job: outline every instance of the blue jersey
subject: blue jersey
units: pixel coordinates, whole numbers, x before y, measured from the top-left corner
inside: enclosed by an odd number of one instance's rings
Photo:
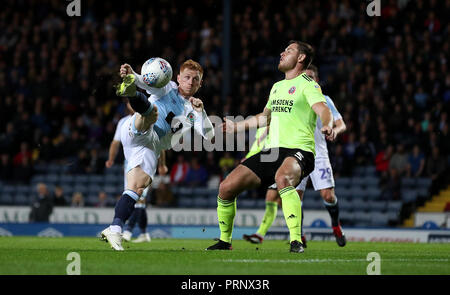
[[[184,97],[179,94],[177,85],[173,82],[169,82],[168,84],[155,94],[153,92],[148,101],[157,106],[158,110],[158,118],[153,128],[160,138],[164,137],[167,133],[172,132],[172,126],[171,126],[173,118],[182,115],[185,107],[185,101]]]

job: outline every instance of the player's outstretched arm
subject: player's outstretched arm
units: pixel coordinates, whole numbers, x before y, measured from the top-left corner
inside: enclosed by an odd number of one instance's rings
[[[168,168],[166,164],[166,159],[165,150],[162,150],[160,154],[160,156],[158,162],[158,173],[161,175],[166,175],[168,172]]]
[[[224,122],[220,126],[223,132],[230,133],[235,133],[245,131],[252,128],[257,128],[264,127],[270,125],[271,114],[271,110],[267,108],[264,108],[263,112],[256,115],[245,120],[238,122],[234,122],[225,118],[224,117]]]
[[[198,119],[195,120],[194,125],[194,129],[200,134],[207,140],[211,140],[215,135],[214,128],[211,122],[206,113],[202,100],[198,99],[199,98],[190,97],[189,100],[191,103],[193,108],[197,113],[198,111]]]
[[[333,128],[334,133],[334,137],[330,140],[333,141],[337,138],[337,136],[340,134],[346,131],[346,125],[343,119],[339,119],[335,121],[335,126]]]
[[[114,162],[115,159],[118,153],[121,143],[120,141],[114,140],[113,140],[110,145],[109,150],[108,159],[105,163],[105,165],[107,168],[111,168],[113,166]]]
[[[325,135],[327,140],[331,140],[334,137],[333,132],[334,134],[333,125],[333,117],[331,111],[328,107],[325,102],[319,102],[312,105],[312,107],[313,111],[319,116],[322,122],[322,126],[321,131]]]

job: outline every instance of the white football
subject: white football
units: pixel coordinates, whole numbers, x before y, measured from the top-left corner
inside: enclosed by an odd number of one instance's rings
[[[165,60],[159,57],[151,58],[144,63],[141,69],[141,73],[144,83],[151,87],[160,88],[164,87],[172,78],[172,74],[173,74],[171,65]]]

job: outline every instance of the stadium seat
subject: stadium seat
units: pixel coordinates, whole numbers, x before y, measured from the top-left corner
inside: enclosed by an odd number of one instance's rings
[[[307,189],[304,193],[304,199],[308,198],[315,199],[320,199],[320,200],[322,199],[320,195],[320,193],[321,192],[317,191],[311,189]]]
[[[366,185],[365,178],[363,177],[352,177],[351,180],[351,187],[354,188],[361,187],[365,187]]]
[[[371,187],[366,190],[366,198],[369,200],[375,200],[379,199],[379,198],[381,194],[381,190],[378,188]]]
[[[367,195],[366,190],[363,189],[359,187],[352,187],[350,190],[350,194],[351,194],[353,199],[363,199],[367,198]]]
[[[73,188],[73,192],[79,192],[83,194],[84,195],[86,195],[88,192],[88,187],[84,185],[75,185]]]
[[[193,188],[185,187],[179,187],[178,193],[182,195],[186,195],[191,197],[193,194]]]
[[[351,184],[350,178],[345,177],[342,177],[335,179],[335,187],[338,188],[348,188]]]
[[[400,201],[388,201],[387,206],[387,211],[390,212],[400,212],[400,211],[402,207],[402,202]]]
[[[323,204],[322,199],[313,198],[305,197],[302,203],[303,209],[312,210],[317,210],[322,208],[323,206]]]
[[[417,189],[418,197],[428,198],[426,197],[428,197],[430,193],[429,194],[429,189],[427,188],[419,188]]]
[[[113,174],[106,174],[103,178],[102,182],[104,183],[102,184],[109,184],[114,183],[112,184],[116,183],[116,176]]]
[[[364,169],[366,168],[362,166],[358,166],[353,169],[352,173],[354,176],[361,177],[365,176],[366,169]]]
[[[206,208],[208,204],[208,202],[207,198],[203,197],[196,197],[194,198],[193,199],[193,204],[194,208]]]
[[[354,220],[355,226],[369,226],[370,224],[371,219],[370,215],[366,212],[360,211],[355,211],[354,214]]]
[[[27,195],[31,193],[31,191],[32,191],[30,186],[28,185],[18,185],[17,184],[16,189],[17,194],[23,194]]]
[[[386,211],[387,207],[387,203],[384,201],[370,201],[368,207],[369,205],[369,210],[373,212],[382,212]]]
[[[85,204],[88,206],[95,206],[98,201],[98,197],[97,195],[93,195],[92,194],[88,195],[85,199]]]
[[[192,199],[191,198],[187,198],[181,197],[182,198],[178,198],[178,207],[183,208],[192,208],[194,204]]]
[[[365,176],[376,176],[376,167],[374,166],[365,166]]]
[[[214,198],[208,197],[207,200],[207,207],[210,208],[217,208],[217,199],[215,196]]]
[[[207,188],[200,187],[196,188],[193,188],[192,193],[194,197],[206,197],[209,193],[209,189]]]
[[[361,199],[355,198],[352,203],[353,209],[355,211],[366,211],[370,210],[369,206],[369,202],[362,199]]]
[[[399,218],[399,212],[387,212],[388,220],[390,222],[398,222]]]
[[[429,188],[432,182],[432,179],[430,178],[418,178],[417,181],[417,187],[425,188]]]
[[[402,190],[401,197],[402,201],[406,203],[414,202],[417,200],[418,196],[418,191],[414,189],[411,189],[407,190]]]
[[[383,227],[388,225],[389,219],[389,217],[387,213],[375,212],[371,212],[370,215],[370,222],[371,226]]]
[[[354,198],[353,197],[351,193],[351,190],[348,188],[347,188],[340,186],[336,186],[335,189],[335,193],[338,198],[350,199]]]
[[[99,193],[99,192],[103,190],[102,189],[103,187],[97,184],[93,183],[88,185],[88,194],[92,194],[95,195]]]
[[[11,194],[7,193],[3,193],[1,194],[0,195],[0,203],[4,205],[12,205],[13,203],[13,196]]]
[[[241,200],[238,200],[237,202],[237,206],[240,208],[247,209],[251,209],[255,208],[256,202],[254,199],[245,199]]]
[[[79,175],[75,175],[74,180],[75,183],[87,183],[88,181],[88,175],[87,175],[77,174]]]
[[[60,180],[60,175],[58,174],[47,174],[45,177],[45,182],[48,184],[58,184]]]
[[[340,200],[342,201],[339,201],[339,207],[341,210],[348,211],[353,211],[353,201],[348,200],[344,201]]]
[[[45,175],[41,174],[36,174],[38,175],[33,176],[31,180],[31,183],[34,187],[37,183],[44,182],[45,182]]]
[[[88,178],[88,182],[92,184],[96,184],[101,185],[103,184],[103,177],[104,179],[103,175],[89,175]]]
[[[379,184],[379,178],[374,176],[367,176],[364,178],[366,187],[374,187],[378,188]]]
[[[75,182],[73,181],[75,180],[73,175],[61,175],[59,181],[60,181],[60,185],[69,185]]]
[[[265,209],[266,203],[265,199],[257,199],[255,202],[255,208],[260,209]]]
[[[416,185],[416,179],[414,178],[402,178],[401,181],[401,185],[402,189],[410,189],[415,187]]]
[[[16,205],[21,206],[25,206],[30,205],[30,199],[27,195],[21,194],[17,194],[13,199],[13,204]]]
[[[352,225],[354,221],[354,213],[353,213],[349,211],[341,211],[339,215],[339,217],[342,223],[346,225]]]
[[[11,195],[12,196],[16,194],[16,190],[15,186],[11,185],[4,185],[2,188],[2,192],[5,194]]]

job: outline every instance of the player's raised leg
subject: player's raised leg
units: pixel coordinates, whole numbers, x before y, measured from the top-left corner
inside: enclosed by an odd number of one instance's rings
[[[157,107],[150,103],[147,96],[143,93],[137,91],[135,81],[135,76],[132,74],[128,74],[123,77],[123,82],[116,87],[116,95],[123,97],[128,97],[131,106],[136,113],[133,126],[138,132],[143,132],[149,129],[152,124],[156,121],[155,117],[157,117]]]
[[[302,169],[296,158],[292,157],[287,157],[283,162],[283,163],[277,171],[275,175],[275,179],[279,194],[282,200],[284,217],[290,233],[290,252],[301,253],[304,251],[301,241],[301,217],[302,213],[301,206],[301,202],[298,194],[295,188],[300,182],[302,173]]]
[[[124,250],[121,243],[122,237],[122,230],[124,223],[131,215],[134,209],[135,204],[144,190],[151,182],[151,177],[143,171],[141,167],[137,166],[129,171],[127,174],[127,188],[123,193],[116,205],[114,218],[112,224],[102,232],[102,239],[107,240],[114,250],[122,251]]]
[[[267,190],[266,197],[266,201],[265,212],[259,227],[256,233],[249,235],[244,234],[243,239],[252,243],[257,244],[262,243],[267,232],[272,225],[277,215],[278,205],[282,206],[281,205],[281,200],[279,197],[278,192],[275,185],[273,185]]]
[[[333,187],[320,190],[321,197],[323,198],[324,204],[330,215],[334,235],[337,243],[340,247],[344,247],[346,244],[346,238],[341,226],[339,218],[339,211],[338,200],[335,194],[334,188]]]
[[[219,187],[219,194],[217,200],[217,212],[220,231],[221,232],[219,242],[207,248],[206,250],[231,250],[232,234],[234,224],[234,220],[236,212],[236,197],[245,190],[257,187],[261,181],[255,173],[247,167],[243,165],[239,165],[228,175],[224,181],[222,181]]]

